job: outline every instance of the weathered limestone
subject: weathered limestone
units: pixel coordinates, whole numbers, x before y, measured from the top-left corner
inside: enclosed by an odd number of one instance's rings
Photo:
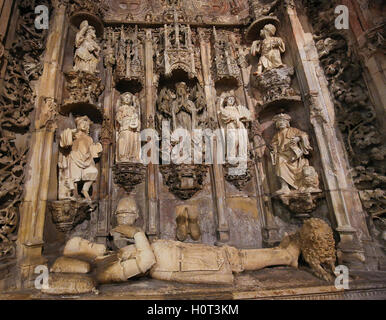
[[[368,2],[360,1],[371,10],[360,13],[356,1],[349,0],[353,34],[342,30],[331,36],[324,34],[334,2],[329,3],[327,13],[307,9],[323,6],[320,1],[274,1],[252,0],[224,1],[224,6],[192,0],[142,2],[137,8],[114,0],[92,1],[55,1],[48,31],[39,31],[31,22],[35,16],[30,7],[48,0],[20,1],[0,0],[0,180],[4,182],[0,187],[0,289],[14,284],[16,274],[19,288],[32,287],[36,265],[45,265],[65,246],[64,252],[51,269],[57,273],[52,280],[52,293],[95,292],[92,280],[64,274],[96,271],[101,283],[122,282],[132,277],[150,273],[156,279],[198,283],[232,284],[234,273],[277,265],[296,266],[300,252],[316,276],[330,281],[337,253],[339,263],[354,269],[383,269],[383,256],[384,178],[382,161],[386,156],[386,151],[376,127],[383,114],[381,25]],[[202,145],[202,160],[212,159],[213,163],[174,163],[175,159],[191,159],[181,143],[195,129],[201,129],[203,135],[188,143],[194,161]],[[163,120],[170,120],[170,129],[186,129],[189,134],[177,138],[162,127]],[[284,233],[296,231],[302,222],[304,227],[294,235],[282,238]],[[366,73],[362,74],[358,54],[362,55]],[[340,242],[336,249],[329,224]],[[357,38],[358,48],[352,48],[352,34]],[[157,164],[168,155],[173,162]],[[321,217],[325,222],[306,219],[310,217]],[[226,154],[221,160],[216,156],[224,149]],[[152,153],[150,164],[143,162]],[[48,33],[47,48],[43,56],[46,37]],[[234,137],[231,130],[242,130]],[[261,40],[254,40],[261,30]]]
[[[25,187],[26,192],[20,208],[20,221],[17,245],[17,254],[20,271],[19,286],[24,285],[26,280],[30,279],[36,265],[44,264],[45,260],[41,255],[43,243],[43,232],[45,215],[47,202],[48,182],[51,167],[52,145],[54,136],[55,124],[52,124],[41,129],[37,129],[32,133],[29,178],[26,182]],[[54,100],[58,94],[56,81],[60,71],[60,65],[63,55],[62,51],[66,34],[65,21],[65,6],[60,6],[55,9],[55,13],[47,43],[47,47],[42,75],[39,82],[37,103],[43,101],[38,97],[48,97]],[[41,128],[40,118],[38,118],[34,128]],[[43,107],[42,104],[37,104],[37,110]]]
[[[355,266],[365,261],[363,246],[360,241],[369,239],[368,231],[365,223],[363,210],[357,193],[348,175],[343,151],[334,128],[334,109],[323,74],[320,69],[318,57],[312,35],[304,31],[301,24],[294,5],[289,3],[286,13],[291,26],[291,36],[297,45],[294,54],[296,62],[296,67],[302,90],[307,99],[310,110],[310,120],[313,126],[320,154],[329,207],[334,216],[337,225],[336,230],[340,236],[340,242],[338,246],[338,256],[341,262]]]

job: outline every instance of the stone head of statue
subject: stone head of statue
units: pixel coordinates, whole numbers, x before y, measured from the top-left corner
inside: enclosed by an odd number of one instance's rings
[[[291,117],[287,114],[282,113],[277,115],[272,119],[275,124],[276,128],[280,130],[283,129],[290,127],[290,123]]]
[[[131,105],[133,100],[133,97],[131,93],[127,92],[125,93],[123,93],[120,98],[121,100],[121,104],[127,105]]]
[[[276,27],[272,24],[268,24],[264,26],[264,27],[260,32],[260,36],[263,38],[267,38],[269,36],[274,36],[276,32]]]
[[[224,103],[225,101],[225,106],[234,106],[236,103],[236,99],[234,95],[228,95],[230,96],[226,97]]]
[[[81,117],[77,117],[75,120],[76,126],[78,130],[84,132],[88,134],[89,132],[91,122],[89,118],[87,116],[83,116]]]
[[[80,26],[80,30],[81,30],[88,27],[89,25],[87,20],[85,20],[81,22]]]
[[[115,213],[118,225],[134,225],[135,221],[138,219],[139,215],[139,210],[136,203],[135,199],[132,197],[124,197],[126,198],[122,198],[119,202]]]
[[[186,96],[187,92],[187,86],[185,82],[180,82],[176,84],[176,92],[178,96]]]
[[[96,31],[94,27],[93,26],[89,26],[87,30],[86,36],[90,39],[96,39]]]

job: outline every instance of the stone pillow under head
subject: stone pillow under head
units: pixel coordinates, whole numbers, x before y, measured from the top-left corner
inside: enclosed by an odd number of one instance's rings
[[[92,293],[97,293],[95,280],[89,276],[84,274],[76,274],[54,273],[50,273],[48,283],[48,288],[43,287],[41,291],[42,293],[55,295],[78,294]]]
[[[57,258],[50,270],[50,272],[59,273],[79,273],[83,274],[88,273],[91,271],[91,267],[89,263],[88,262],[72,258],[62,256],[62,257]]]

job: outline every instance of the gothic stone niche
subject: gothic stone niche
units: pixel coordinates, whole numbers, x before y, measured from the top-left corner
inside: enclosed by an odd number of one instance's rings
[[[104,65],[113,67],[113,72],[115,84],[115,87],[118,91],[123,92],[129,87],[131,93],[138,92],[144,87],[144,51],[142,43],[142,39],[144,36],[143,32],[139,32],[137,26],[133,27],[122,27],[116,28],[110,27],[106,30],[104,39],[106,56]]]
[[[161,32],[159,47],[159,52],[157,52],[157,57],[156,61],[157,67],[157,72],[166,76],[167,77],[171,77],[173,71],[178,69],[183,70],[188,74],[190,80],[197,76],[196,69],[196,65],[195,50],[193,45],[191,29],[189,25],[185,25],[175,22],[174,25],[165,25]]]
[[[252,77],[255,77],[252,82],[254,87],[259,90],[263,98],[261,105],[262,110],[270,105],[287,104],[292,101],[300,101],[301,99],[298,92],[295,91],[291,86],[291,79],[294,74],[294,68],[285,65],[282,61],[281,54],[285,52],[285,44],[282,38],[275,36],[278,24],[277,20],[270,18],[265,19],[261,19],[260,32],[260,36],[263,40],[256,40],[252,43],[251,50],[251,55],[254,56],[259,55],[259,61],[257,65],[257,71],[253,73]]]
[[[299,217],[303,217],[314,211],[317,205],[317,200],[322,197],[322,190],[319,189],[319,178],[315,169],[309,165],[309,161],[305,156],[309,155],[312,148],[310,144],[308,134],[296,128],[290,127],[291,116],[282,113],[277,115],[273,118],[277,131],[271,142],[271,158],[275,171],[282,187],[273,194],[277,197],[293,212]]]
[[[69,200],[63,200],[59,201],[50,201],[48,204],[48,208],[51,213],[52,221],[58,230],[64,233],[67,233],[74,229],[75,227],[85,221],[90,219],[91,213],[97,210],[98,204],[96,201],[92,202],[88,202]]]
[[[65,73],[66,83],[65,81],[65,86],[67,93],[67,98],[65,99],[61,108],[61,112],[65,114],[83,105],[95,108],[101,120],[102,116],[101,106],[97,103],[100,96],[104,89],[99,73],[98,66],[100,59],[101,48],[96,38],[95,27],[90,24],[87,20],[83,20],[81,23],[75,39],[75,49],[73,70]]]
[[[218,106],[218,113],[220,126],[224,133],[223,139],[225,147],[226,161],[224,165],[225,176],[226,180],[233,184],[241,191],[251,179],[251,172],[253,169],[253,162],[249,160],[249,145],[247,129],[249,129],[252,118],[251,112],[244,106],[237,103],[237,99],[233,89],[229,92],[223,92],[217,100]]]
[[[115,164],[113,168],[115,183],[121,186],[129,193],[134,186],[142,182],[145,178],[146,168],[141,162],[141,140],[140,136],[141,124],[141,117],[140,113],[141,109],[139,101],[137,97],[131,93],[127,92],[121,95],[117,106],[116,117],[116,155]]]
[[[216,31],[215,27],[213,27],[213,34],[214,40],[213,42],[214,52],[212,64],[212,71],[216,84],[221,82],[230,83],[235,87],[240,86],[241,82],[241,76],[240,69],[237,63],[237,55],[236,50],[231,40],[226,32],[222,31]]]
[[[206,120],[206,102],[204,93],[202,87],[198,84],[190,88],[185,82],[180,82],[175,84],[174,88],[165,86],[160,91],[157,102],[157,129],[161,135],[163,122],[167,122],[172,132],[178,129],[183,129],[187,131],[191,137],[190,154],[192,159],[194,156],[194,151],[199,145],[192,133],[194,129],[203,128]],[[171,160],[171,165],[161,165],[160,170],[163,176],[164,181],[169,187],[170,191],[182,199],[188,199],[194,195],[197,191],[202,189],[202,183],[207,171],[207,166],[200,164],[190,164],[186,163],[185,154],[180,158],[181,155],[175,152],[176,146],[180,141],[171,140],[163,136],[163,146],[160,158],[164,159],[164,151],[168,154],[167,159]],[[201,149],[197,151],[202,153],[202,160],[205,156]]]

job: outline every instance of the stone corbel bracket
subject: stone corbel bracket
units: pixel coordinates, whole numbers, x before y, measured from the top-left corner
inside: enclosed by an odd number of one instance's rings
[[[160,165],[160,170],[163,177],[164,183],[168,186],[170,191],[179,198],[183,200],[189,199],[195,194],[203,188],[203,182],[205,178],[208,171],[208,166],[201,164],[182,164],[178,165],[174,164],[168,165]]]
[[[279,106],[277,105],[283,106],[291,104],[295,102],[301,101],[300,93],[291,87],[292,79],[294,75],[294,67],[285,66],[283,67],[277,68],[265,71],[254,80],[254,86],[261,92],[263,99],[262,103],[260,106],[260,110],[267,109],[268,107]]]
[[[227,163],[223,165],[224,171],[224,176],[226,180],[235,186],[238,190],[242,191],[248,183],[252,178],[252,176],[251,171],[252,173],[254,169],[253,165],[254,167],[253,161],[248,161],[247,164],[247,168],[239,173],[241,174],[235,174],[229,169],[235,169],[240,165],[232,165],[228,163]]]
[[[96,211],[99,203],[96,201],[89,202],[89,201],[60,200],[58,201],[52,201],[48,202],[48,208],[51,213],[52,221],[55,225],[58,230],[64,233],[67,233],[86,220],[89,220],[92,212]]]
[[[81,71],[70,71],[65,74],[66,81],[65,86],[69,96],[64,101],[60,109],[61,114],[67,114],[80,106],[86,106],[91,107],[93,115],[89,117],[94,120],[97,119],[101,121],[103,117],[102,105],[98,103],[99,97],[104,90],[104,86],[100,77],[93,74]]]
[[[275,196],[276,198],[280,199],[283,204],[293,213],[294,213],[296,218],[304,219],[305,218],[309,218],[311,213],[317,208],[320,199],[324,198],[323,192],[299,192],[295,191],[288,194],[284,194]]]
[[[144,181],[146,174],[146,168],[143,164],[137,163],[130,163],[122,162],[120,163],[116,163],[113,168],[114,178],[114,182],[121,187],[128,193],[130,193],[136,185]]]

